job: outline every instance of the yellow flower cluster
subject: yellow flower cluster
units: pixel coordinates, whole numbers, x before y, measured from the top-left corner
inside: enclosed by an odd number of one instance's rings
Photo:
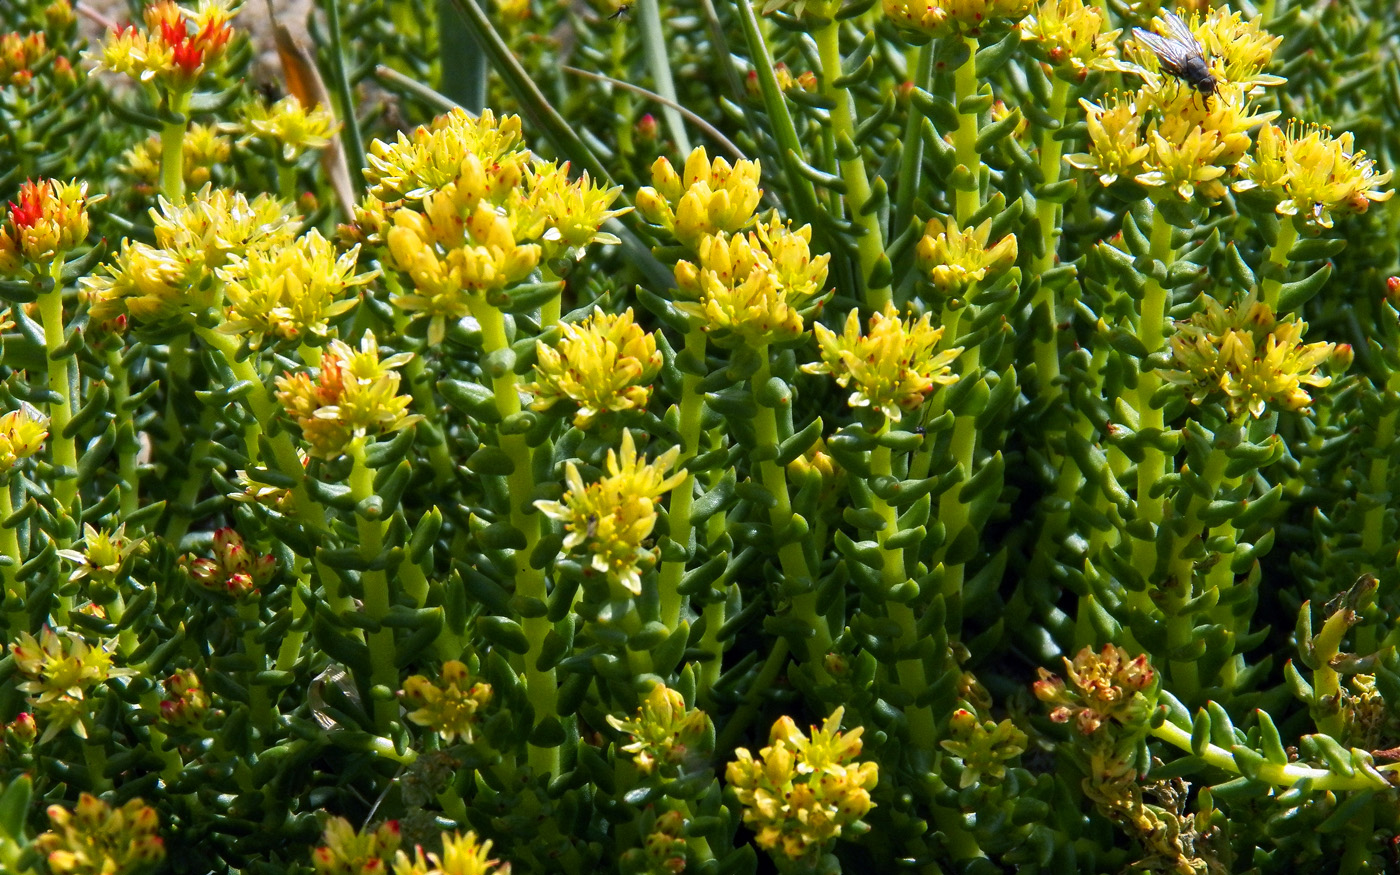
[[[250,343],[255,349],[267,338],[302,343],[314,338],[323,340],[327,337],[330,320],[354,307],[359,299],[345,296],[351,288],[373,281],[378,272],[356,274],[359,245],[343,253],[313,229],[289,245],[275,249],[255,248],[232,258],[228,266],[219,270],[229,304],[228,321],[221,326],[222,331],[232,334],[250,334]]]
[[[964,708],[958,708],[948,721],[951,738],[940,741],[940,745],[962,761],[963,768],[958,785],[964,789],[985,779],[998,780],[1005,776],[1007,762],[1016,758],[1026,750],[1028,738],[1009,718],[997,723],[990,721],[979,721],[976,714]]]
[[[213,559],[186,555],[180,558],[180,565],[197,585],[208,591],[238,599],[260,590],[276,573],[276,558],[270,554],[259,555],[248,550],[241,535],[231,527],[224,527],[214,532],[212,548]]]
[[[585,485],[574,462],[565,463],[568,490],[561,501],[536,500],[534,505],[547,516],[564,524],[567,535],[562,547],[567,551],[581,547],[592,556],[591,568],[606,575],[633,595],[641,595],[641,573],[656,563],[655,552],[644,547],[657,521],[656,504],[665,493],[686,480],[685,472],[665,476],[678,458],[681,448],[673,446],[649,464],[639,458],[631,432],[623,429],[620,452],[608,451],[606,466],[607,475],[593,484]]]
[[[1328,129],[1314,125],[1302,125],[1293,119],[1285,130],[1271,124],[1260,130],[1256,151],[1241,162],[1241,178],[1231,187],[1240,192],[1257,190],[1277,200],[1276,210],[1280,215],[1301,216],[1308,222],[1324,228],[1333,227],[1333,213],[1365,213],[1372,202],[1383,202],[1394,196],[1394,191],[1382,188],[1391,180],[1393,171],[1376,172],[1374,160],[1354,148],[1354,137],[1349,131],[1334,137]]]
[[[1190,200],[1198,195],[1213,202],[1226,195],[1226,177],[1251,149],[1250,131],[1275,119],[1277,111],[1257,112],[1249,101],[1267,86],[1280,84],[1285,80],[1262,73],[1280,40],[1261,31],[1256,23],[1242,21],[1238,13],[1212,9],[1202,21],[1192,16],[1191,29],[1208,54],[1209,71],[1216,81],[1215,94],[1208,98],[1197,92],[1190,85],[1164,73],[1154,52],[1136,39],[1126,45],[1132,61],[1112,63],[1115,69],[1142,77],[1144,85],[1131,94],[1114,93],[1100,104],[1081,98],[1089,130],[1089,151],[1065,157],[1076,168],[1092,171],[1105,186],[1128,178],[1155,191],[1155,196]]]
[[[432,728],[449,744],[459,737],[469,745],[474,739],[475,728],[481,719],[481,713],[490,702],[493,694],[491,685],[476,679],[465,664],[455,659],[444,663],[435,682],[422,675],[413,675],[405,680],[401,696],[413,710],[408,713],[408,719],[419,725]]]
[[[425,855],[421,847],[417,847],[412,858],[402,851],[398,852],[394,865],[394,875],[510,875],[511,866],[489,857],[493,841],[479,841],[473,831],[463,835],[455,833],[442,835],[443,850],[441,854],[429,853]]]
[[[401,377],[396,370],[412,358],[412,353],[399,353],[380,360],[378,343],[372,332],[365,332],[358,352],[340,339],[332,340],[321,358],[319,378],[314,381],[308,373],[286,374],[276,379],[278,400],[300,427],[313,457],[333,459],[345,454],[351,440],[374,434],[390,433],[415,424],[422,416],[406,413],[412,397],[397,395]]]
[[[775,216],[766,222],[759,222],[746,234],[713,233],[699,239],[697,264],[682,260],[676,264],[675,275],[681,293],[692,299],[677,302],[675,307],[693,318],[720,345],[760,346],[794,340],[804,332],[803,310],[820,294],[827,277],[829,253],[812,257],[810,249],[811,229],[808,225],[796,230]]]
[[[429,343],[438,343],[445,334],[446,322],[468,315],[472,307],[495,301],[505,289],[530,277],[542,260],[560,257],[580,258],[589,243],[618,243],[618,238],[599,229],[609,219],[627,211],[610,209],[621,188],[601,188],[586,176],[570,181],[569,166],[539,161],[520,145],[519,118],[496,118],[488,112],[476,119],[456,110],[390,145],[377,140],[371,147],[367,175],[371,192],[357,210],[358,233],[366,240],[386,242],[392,267],[409,275],[415,291],[393,297],[397,307],[429,317]]]
[[[312,866],[317,875],[384,875],[388,870],[388,863],[402,842],[398,821],[385,821],[373,830],[360,835],[346,818],[335,816],[326,821],[321,844],[312,851]]]
[[[1268,305],[1250,298],[1229,309],[1207,297],[1205,310],[1177,324],[1177,333],[1171,340],[1174,367],[1163,374],[1168,381],[1186,387],[1193,402],[1199,404],[1219,396],[1232,416],[1242,416],[1246,411],[1254,417],[1262,416],[1269,404],[1295,411],[1307,409],[1312,399],[1304,387],[1326,387],[1332,379],[1316,370],[1334,354],[1335,343],[1302,343],[1307,324],[1294,318],[1280,321]]]
[[[688,708],[680,692],[657,683],[643,702],[634,718],[626,721],[608,714],[607,721],[613,728],[632,736],[633,742],[621,747],[623,751],[633,754],[633,759],[642,774],[651,774],[660,766],[663,770],[674,771],[675,767],[704,759],[708,752],[703,746],[713,740],[713,726],[708,715],[699,709]]]
[[[89,202],[86,183],[43,180],[25,182],[20,187],[16,201],[11,201],[4,221],[0,225],[0,274],[12,276],[30,276],[48,271],[51,265],[84,241],[88,234],[90,225],[87,210]]]
[[[665,157],[658,158],[651,168],[653,185],[638,190],[636,201],[638,213],[648,222],[662,229],[686,246],[695,249],[707,235],[734,234],[751,224],[763,192],[760,187],[761,169],[759,161],[741,160],[732,165],[722,157],[710,160],[704,147],[698,147],[689,154],[680,175]]]
[[[46,811],[53,828],[36,839],[37,848],[54,875],[107,875],[111,873],[137,873],[152,870],[166,859],[166,851],[163,840],[159,835],[159,819],[156,811],[137,796],[117,809],[89,793],[81,793],[74,812],[55,804]]]
[[[1100,7],[1077,0],[1043,0],[1039,7],[1021,23],[1021,39],[1031,47],[1038,56],[1071,81],[1082,82],[1090,71],[1111,68],[1111,61],[1117,57],[1116,40],[1122,30],[1107,30],[1107,17]]]
[[[664,361],[657,348],[655,334],[646,333],[635,322],[631,308],[619,315],[606,314],[600,309],[580,324],[563,323],[563,335],[555,345],[537,344],[536,379],[526,389],[536,397],[530,409],[543,412],[561,401],[569,401],[578,407],[572,423],[579,428],[588,428],[600,415],[631,410],[644,410],[651,395],[651,385]]]
[[[930,314],[900,320],[892,303],[887,303],[884,311],[872,314],[867,335],[861,335],[859,315],[854,309],[848,314],[843,333],[839,335],[818,322],[814,328],[822,360],[802,366],[807,373],[831,373],[842,388],[853,388],[847,402],[853,407],[866,407],[881,412],[890,422],[897,422],[904,412],[919,408],[937,385],[952,385],[959,378],[951,373],[951,365],[963,349],[937,350],[945,329],[932,327]]]
[[[21,632],[10,646],[10,653],[20,674],[27,678],[17,686],[20,691],[30,694],[28,700],[32,708],[46,718],[47,726],[42,741],[46,741],[66,727],[82,738],[88,737],[83,721],[88,707],[87,693],[110,678],[130,676],[133,670],[112,667],[110,649],[106,646],[93,647],[73,632],[55,630],[45,625],[37,639],[28,632]]]
[[[229,0],[202,0],[197,11],[185,10],[172,0],[159,0],[146,7],[143,14],[145,30],[132,25],[109,33],[95,58],[99,67],[128,76],[142,83],[153,83],[176,92],[186,92],[193,89],[200,76],[224,57],[234,32],[229,23],[234,14]]]
[[[970,287],[1009,268],[1016,260],[1019,251],[1015,234],[1008,234],[989,247],[991,223],[988,219],[974,229],[960,229],[955,218],[950,216],[946,221],[933,217],[927,224],[925,233],[916,246],[916,256],[920,265],[929,272],[930,279],[936,289],[946,295],[965,295]]]
[[[825,847],[848,829],[858,828],[859,821],[873,806],[869,791],[878,782],[878,766],[871,762],[854,762],[861,751],[862,726],[843,734],[838,731],[845,710],[839,706],[819,729],[813,725],[810,739],[798,730],[791,717],[783,716],[773,725],[768,746],[759,751],[761,760],[755,760],[746,748],[735,749],[736,759],[728,764],[725,777],[744,806],[744,820],[755,832],[759,846],[789,859],[814,862]]]
[[[287,164],[295,163],[300,156],[308,151],[325,149],[339,130],[340,126],[328,108],[318,105],[307,109],[295,95],[289,95],[268,107],[259,101],[248,103],[244,109],[244,125],[250,138],[263,139],[278,147],[280,160]]]
[[[883,0],[884,14],[897,26],[936,38],[969,36],[978,37],[988,30],[1001,31],[1020,22],[1034,7],[1034,0]]]
[[[48,434],[48,418],[33,406],[25,402],[19,409],[0,415],[0,474],[6,473],[22,459],[35,455],[43,448],[43,443]]]
[[[182,175],[187,189],[196,189],[210,182],[212,168],[227,163],[233,147],[230,138],[221,133],[219,126],[191,123],[185,133],[182,143]],[[117,168],[119,172],[133,180],[139,190],[145,195],[156,191],[159,185],[161,165],[161,135],[154,134],[130,148],[123,154]]]
[[[102,271],[82,280],[92,303],[91,316],[97,322],[127,317],[144,324],[183,323],[222,300],[222,281],[239,276],[237,264],[245,263],[253,251],[270,252],[289,245],[295,239],[297,227],[286,205],[265,194],[249,200],[243,194],[207,187],[176,205],[161,198],[158,208],[150,210],[154,225],[155,245],[124,240],[115,261],[102,266]]]

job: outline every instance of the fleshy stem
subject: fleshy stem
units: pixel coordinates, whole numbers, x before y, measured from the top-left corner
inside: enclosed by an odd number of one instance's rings
[[[16,605],[26,595],[26,589],[17,577],[24,560],[19,541],[17,527],[11,526],[0,526],[0,552],[10,561],[0,568],[0,575],[3,579],[6,598]],[[7,473],[0,477],[0,519],[8,518],[13,512],[11,476]],[[16,608],[6,614],[7,632],[11,638],[22,631],[28,631],[28,617],[24,608]]]
[[[1152,488],[1166,472],[1166,459],[1162,450],[1149,441],[1143,451],[1143,458],[1137,467],[1136,501],[1138,519],[1145,520],[1154,531],[1162,522],[1162,501],[1151,497]],[[1137,337],[1149,356],[1157,352],[1164,346],[1168,292],[1158,280],[1150,276],[1146,280],[1137,329]],[[1151,400],[1161,380],[1154,369],[1139,373],[1134,407],[1139,417],[1138,431],[1161,431],[1164,426],[1162,408],[1152,406]],[[1150,260],[1169,266],[1174,257],[1172,242],[1173,229],[1159,210],[1154,209],[1150,240]],[[1156,565],[1156,542],[1149,538],[1136,540],[1133,546],[1134,567],[1149,573]],[[1150,609],[1150,599],[1145,591],[1129,592],[1129,601],[1142,610]]]
[[[1389,494],[1390,470],[1389,462],[1390,450],[1394,446],[1397,432],[1397,397],[1400,393],[1400,371],[1390,373],[1385,385],[1384,395],[1386,412],[1381,415],[1377,424],[1373,446],[1376,451],[1368,468],[1365,493],[1375,499],[1363,515],[1362,536],[1362,548],[1366,564],[1377,571],[1387,563],[1380,553],[1389,503],[1383,498]],[[1370,652],[1376,645],[1375,632],[1368,626],[1356,630],[1355,650],[1362,653]]]
[[[946,538],[945,545],[953,543],[968,522],[970,506],[961,499],[961,484],[972,476],[977,440],[975,415],[958,415],[955,419],[951,441],[948,451],[950,456],[962,469],[964,477],[960,484],[945,491],[939,498],[938,519],[945,526]],[[973,345],[962,352],[958,360],[959,380],[977,380],[982,378],[980,363],[980,347]],[[965,568],[962,563],[945,566],[941,591],[950,602],[961,595]],[[970,308],[966,303],[945,318],[945,331],[942,342],[945,347],[955,345],[962,317]],[[965,296],[970,299],[977,290],[970,285]],[[942,407],[944,403],[940,397],[937,406]],[[922,470],[918,476],[927,476]]]
[[[1258,762],[1259,755],[1248,748],[1238,747],[1231,751],[1208,742],[1197,756],[1209,765],[1235,775],[1245,774],[1236,758],[1235,750],[1255,755],[1250,759],[1251,778],[1280,787],[1292,787],[1302,780],[1310,781],[1312,791],[1342,791],[1376,789],[1390,790],[1391,786],[1382,773],[1394,770],[1400,763],[1380,767],[1358,767],[1352,776],[1293,763]],[[1194,753],[1191,730],[1177,725],[1169,719],[1148,731],[1150,735],[1188,753]]]
[[[1060,372],[1059,349],[1055,301],[1050,289],[1043,281],[1046,272],[1056,264],[1061,227],[1059,202],[1038,198],[1036,210],[1043,251],[1032,263],[1030,276],[1041,279],[1031,303],[1032,314],[1044,312],[1047,324],[1042,324],[1035,329],[1035,358],[1037,380],[1042,403],[1052,404],[1061,392],[1057,379]],[[1039,165],[1045,187],[1058,182],[1061,174],[1063,142],[1055,136],[1059,129],[1046,129],[1042,133],[1039,151]],[[1063,123],[1070,85],[1067,81],[1052,75],[1048,116]]]
[[[923,140],[922,131],[923,115],[911,106],[905,128],[902,150],[894,217],[890,227],[890,237],[896,238],[907,230],[914,218],[913,203],[922,180]],[[935,43],[929,42],[919,49],[913,65],[916,71],[912,83],[919,88],[928,90],[931,85],[933,70],[933,51]]]
[[[77,374],[76,359],[72,353],[60,352],[64,343],[63,280],[62,276],[63,260],[60,254],[54,258],[51,268],[53,287],[38,297],[48,363],[48,389],[57,400],[49,405],[51,447],[53,463],[61,472],[55,474],[54,497],[64,512],[69,512],[77,492],[76,470],[78,461],[74,437],[65,433],[76,408]]]
[[[1262,301],[1277,313],[1284,276],[1289,264],[1288,254],[1298,237],[1298,232],[1293,216],[1280,216],[1276,240],[1269,250],[1268,259],[1272,274],[1260,284]]]
[[[526,546],[516,553],[516,595],[522,599],[547,600],[545,573],[531,566],[529,559],[540,539],[541,518],[529,503],[536,486],[533,473],[532,451],[522,434],[499,435],[500,447],[512,462],[512,471],[508,478],[511,523],[525,539]],[[543,646],[552,627],[546,616],[522,617],[522,625],[529,644],[524,660],[526,688],[537,722],[555,718],[557,714],[557,687],[554,669],[540,669],[538,665]],[[485,356],[509,348],[503,314],[479,296],[470,296],[470,309],[481,328]],[[509,369],[492,379],[495,407],[503,419],[522,411],[516,375]],[[538,775],[558,774],[559,748],[530,745],[529,762]]]
[[[1336,610],[1326,619],[1322,629],[1314,638],[1312,643],[1317,667],[1313,675],[1314,701],[1317,706],[1312,709],[1317,728],[1322,732],[1335,737],[1344,737],[1346,730],[1344,711],[1332,704],[1345,701],[1342,694],[1340,673],[1332,666],[1332,661],[1340,654],[1344,637],[1351,626],[1353,619],[1349,610]]]
[[[922,659],[916,654],[919,640],[915,614],[909,603],[888,598],[890,591],[908,582],[903,547],[889,546],[888,541],[900,533],[895,510],[888,502],[871,493],[872,508],[886,524],[877,535],[882,556],[882,580],[887,597],[886,610],[899,629],[898,650],[910,655],[899,659],[895,666],[899,683],[910,696],[910,702],[905,709],[909,725],[909,737],[919,746],[933,745],[935,737],[935,722],[930,708],[917,706],[914,701],[929,687]],[[893,476],[890,447],[877,444],[871,454],[870,465],[872,479]],[[887,418],[881,429],[881,434],[888,432],[890,425]]]
[[[779,550],[779,560],[785,578],[791,582],[802,582],[808,589],[792,599],[792,611],[814,634],[807,639],[805,658],[812,671],[824,675],[823,658],[830,649],[831,637],[826,621],[817,611],[816,580],[809,569],[801,538],[786,538]],[[785,468],[778,464],[773,452],[759,464],[762,483],[775,500],[769,514],[775,538],[783,538],[794,521]],[[754,421],[757,444],[761,450],[776,450],[779,441],[775,409],[759,401]],[[757,350],[760,366],[753,378],[756,401],[759,387],[766,386],[771,377],[770,348],[765,344]]]
[[[676,467],[682,466],[697,454],[702,430],[703,396],[699,389],[701,378],[688,370],[683,373],[680,415],[681,452]],[[690,520],[696,483],[695,474],[687,474],[686,480],[671,491],[668,512],[669,538],[679,546],[688,549],[691,542],[694,528]],[[682,597],[678,589],[686,565],[686,561],[664,561],[658,577],[660,621],[673,631],[680,619]],[[693,327],[686,333],[684,354],[702,367],[705,360],[706,335],[703,330]]]
[[[879,311],[892,300],[888,266],[880,268],[880,262],[886,258],[884,251],[884,237],[876,211],[869,209],[872,191],[861,149],[855,144],[854,110],[849,90],[835,83],[842,75],[842,60],[840,50],[840,21],[833,18],[815,34],[822,67],[821,92],[835,103],[829,115],[841,177],[846,186],[846,198],[851,220],[860,230],[857,243],[865,305],[871,311]]]
[[[130,381],[127,365],[123,358],[121,345],[115,345],[106,350],[112,393],[113,427],[116,432],[115,450],[118,464],[120,498],[119,509],[123,519],[135,513],[139,507],[139,472],[136,459],[141,447],[136,437],[131,411],[127,406],[130,395]]]
[[[238,604],[238,611],[243,630],[244,655],[248,658],[251,668],[246,674],[245,681],[248,685],[251,718],[255,726],[263,733],[270,732],[274,723],[274,713],[267,686],[257,682],[256,675],[266,668],[266,649],[258,634],[264,628],[259,613],[258,595],[252,592]]]
[[[982,163],[976,148],[978,129],[978,112],[963,112],[964,104],[977,96],[978,82],[976,71],[976,60],[978,41],[976,37],[968,36],[963,38],[968,49],[968,59],[955,70],[956,101],[959,112],[959,124],[954,136],[955,158],[957,163],[952,180],[955,190],[956,216],[959,226],[965,226],[980,206],[980,171]]]
[[[185,193],[183,171],[183,146],[188,120],[186,116],[190,98],[190,91],[181,90],[168,92],[169,111],[174,120],[164,122],[161,132],[161,194],[174,205],[183,200]]]
[[[374,495],[373,473],[366,461],[365,436],[356,436],[350,443],[349,452],[352,462],[349,483],[351,494],[357,504],[355,519],[361,559],[367,565],[361,577],[364,593],[364,613],[368,619],[380,624],[387,617],[392,600],[389,581],[384,568],[377,565],[384,546],[385,521],[366,518],[358,507]],[[392,627],[383,626],[369,634],[367,642],[371,661],[371,683],[392,690],[398,690],[399,676],[395,661],[397,652]],[[375,730],[382,733],[388,732],[398,708],[397,701],[391,698],[375,696],[374,701]]]

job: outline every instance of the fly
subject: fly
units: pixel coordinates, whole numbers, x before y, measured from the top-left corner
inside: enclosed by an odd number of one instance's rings
[[[1207,101],[1217,90],[1218,82],[1209,70],[1202,46],[1181,18],[1171,11],[1163,10],[1163,17],[1168,35],[1163,36],[1135,27],[1133,31],[1135,37],[1150,48],[1158,58],[1164,72],[1180,80],[1203,95]]]

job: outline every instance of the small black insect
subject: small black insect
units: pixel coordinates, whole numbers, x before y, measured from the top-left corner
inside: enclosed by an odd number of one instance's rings
[[[1134,36],[1149,47],[1157,56],[1164,72],[1184,82],[1208,99],[1217,92],[1217,79],[1210,73],[1202,47],[1185,23],[1174,12],[1163,10],[1163,15],[1168,35],[1164,37],[1140,28],[1133,28]]]
[[[609,21],[626,17],[630,11],[630,5],[626,4],[622,4],[615,12],[608,16]]]

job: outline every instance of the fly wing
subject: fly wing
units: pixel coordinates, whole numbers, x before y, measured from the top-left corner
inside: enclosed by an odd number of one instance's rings
[[[1140,28],[1134,27],[1133,32],[1135,37],[1150,48],[1157,56],[1165,72],[1173,76],[1182,76],[1186,62],[1195,57],[1199,57],[1200,53],[1195,43],[1183,44],[1175,40],[1168,39]]]
[[[1191,46],[1197,46],[1198,42],[1195,36],[1183,20],[1172,11],[1163,10],[1163,17],[1169,37],[1173,40],[1181,42]]]

